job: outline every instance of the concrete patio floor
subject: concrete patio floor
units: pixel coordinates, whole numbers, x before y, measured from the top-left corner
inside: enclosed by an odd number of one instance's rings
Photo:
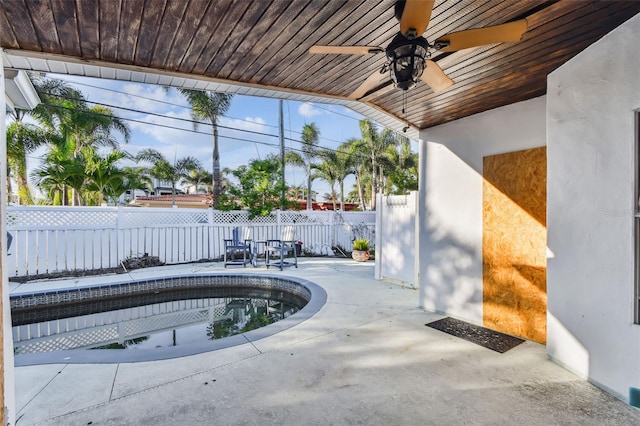
[[[299,269],[269,270],[271,274],[301,277],[321,285],[329,295],[326,305],[314,316],[292,328],[258,341],[212,352],[169,360],[124,364],[57,364],[15,368],[17,424],[88,425],[377,425],[607,425],[640,425],[640,412],[549,361],[543,345],[527,341],[503,355],[424,326],[444,316],[419,310],[417,290],[373,279],[374,262],[358,263],[343,259],[318,258],[301,260]],[[130,272],[134,278],[223,271],[222,265],[213,263],[152,268]],[[26,284],[40,287],[109,281],[109,276]],[[226,272],[265,274],[266,269],[235,267]],[[15,291],[24,290],[25,286],[13,286]]]

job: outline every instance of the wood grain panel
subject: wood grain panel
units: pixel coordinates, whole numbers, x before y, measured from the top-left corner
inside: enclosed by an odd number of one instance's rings
[[[80,49],[72,56],[79,56],[88,59],[99,59],[101,51],[99,16],[99,7],[96,7],[95,1],[87,0],[77,0],[76,7],[79,25],[78,23],[78,28],[80,43]]]
[[[333,0],[311,2],[299,16],[307,19],[306,24],[299,24],[297,29],[281,38],[282,47],[276,51],[272,50],[273,55],[271,60],[263,64],[264,65],[253,73],[252,81],[286,87],[282,80],[292,74],[298,74],[304,71],[309,65],[307,61],[311,59],[308,54],[308,48],[315,44],[326,44],[327,42],[320,42],[323,36],[349,18],[354,17],[359,5],[357,1]]]
[[[6,14],[4,9],[0,11],[0,40],[2,40],[2,46],[4,47],[16,49],[20,48],[18,40],[15,35],[7,19]]]
[[[43,51],[50,52],[55,52],[60,43],[57,34],[57,27],[54,18],[49,0],[31,0],[26,3],[40,46]]]
[[[150,65],[153,68],[160,68],[164,67],[168,56],[187,8],[190,4],[189,1],[178,2],[174,1],[169,1],[163,11],[163,16],[153,50]]]
[[[342,28],[338,26],[331,28],[329,32],[325,33],[318,44],[337,45],[376,45],[375,41],[382,34],[375,32],[370,36],[371,29],[383,28],[382,32],[387,33],[397,30],[397,25],[394,21],[392,4],[382,3],[370,8],[352,12],[348,15],[361,24]],[[294,73],[287,73],[286,78],[282,80],[282,85],[297,85],[306,80],[312,75],[312,80],[326,82],[327,74],[337,67],[326,67],[332,62],[340,66],[346,62],[356,64],[361,57],[348,55],[311,55],[306,48],[299,62],[300,72]],[[363,25],[362,22],[371,22],[371,25]]]
[[[73,55],[80,51],[80,40],[78,32],[77,18],[75,6],[74,2],[55,0],[51,0],[51,9],[55,20],[56,30],[61,52],[66,55]]]
[[[256,63],[260,64],[267,58],[273,54],[273,49],[278,48],[282,44],[277,41],[280,36],[282,40],[287,40],[285,35],[297,32],[297,23],[294,22],[296,18],[304,9],[308,4],[308,2],[300,1],[288,2],[287,8],[279,13],[272,25],[273,28],[279,28],[280,32],[274,31],[266,31],[258,37],[254,39],[251,48],[246,53],[241,63],[234,67],[229,74],[230,79],[236,81],[242,79],[242,75],[253,67]]]
[[[104,1],[99,3],[99,31],[100,58],[109,61],[118,62],[117,50],[118,46],[118,41],[120,29],[120,15],[122,12],[122,0],[114,0],[110,1]]]
[[[159,34],[163,13],[167,5],[165,0],[155,0],[146,3],[144,8],[139,30],[138,37],[136,41],[136,60],[138,64],[145,66],[150,65],[156,43],[159,38]]]
[[[205,56],[211,53],[204,52],[213,40],[221,36],[219,28],[224,28],[225,23],[228,18],[226,14],[231,4],[229,1],[212,2],[207,8],[202,10],[203,18],[200,22],[195,34],[185,53],[179,66],[184,72],[193,72],[194,68],[198,62],[202,62],[201,68],[206,70],[207,64],[211,61],[211,57]]]
[[[483,161],[483,317],[485,326],[509,334],[518,336],[542,343],[546,343],[546,147],[485,157]]]
[[[178,27],[173,42],[170,46],[166,59],[162,65],[165,69],[172,70],[179,70],[179,67],[182,62],[192,43],[198,40],[197,32],[201,25],[214,18],[209,11],[210,3],[195,0],[190,2]],[[214,27],[211,32],[217,37],[219,35]],[[232,21],[228,24],[233,25]],[[207,35],[212,37],[212,34]],[[211,42],[213,38],[208,41]]]
[[[2,0],[0,4],[0,46],[69,56],[82,60],[96,60],[183,73],[260,85],[270,88],[347,97],[385,62],[384,56],[310,55],[307,50],[314,44],[387,46],[399,29],[394,14],[395,0],[82,0]],[[435,93],[423,83],[405,93],[382,84],[379,93],[369,93],[365,100],[376,109],[387,112],[417,128],[423,129],[545,93],[547,74],[623,22],[640,12],[640,1],[554,0],[503,1],[485,0],[456,2],[437,0],[425,35],[430,41],[449,32],[498,24],[525,17],[531,25],[522,42],[475,48],[453,53],[434,54],[433,58],[457,83],[443,92]]]
[[[42,51],[33,22],[26,5],[23,0],[13,0],[3,4],[5,13],[9,24],[13,31],[21,49],[36,51]]]
[[[274,75],[273,70],[278,68],[279,64],[286,60],[289,60],[289,44],[294,39],[300,42],[307,39],[308,35],[304,31],[313,31],[314,25],[317,25],[320,20],[331,16],[331,11],[327,11],[324,7],[329,0],[312,0],[306,2],[300,1],[296,1],[297,7],[301,7],[294,19],[289,24],[283,25],[269,44],[265,44],[257,51],[252,52],[257,55],[252,63],[244,70],[239,70],[242,72],[237,79],[242,80],[248,80],[254,83],[259,83],[261,78],[267,75]],[[319,7],[317,15],[308,15],[308,7]],[[304,16],[309,17],[306,21],[307,25],[300,25],[300,18]],[[331,3],[332,5],[343,4],[344,0],[338,0]]]
[[[136,50],[139,38],[140,28],[142,20],[142,16],[145,3],[138,0],[122,0],[122,9],[127,13],[122,13],[119,24],[120,28],[118,35],[118,49],[117,47],[118,63],[131,64],[138,61],[136,57]]]
[[[216,58],[218,52],[233,32],[250,4],[250,2],[231,2],[223,18],[218,26],[212,30],[214,34],[205,47],[194,66],[192,72],[196,74],[204,74]],[[210,14],[206,19],[215,19]]]
[[[278,10],[278,5],[283,6],[283,2],[268,3],[266,0],[261,2],[252,2],[251,1],[242,18],[238,23],[225,42],[221,46],[207,70],[207,73],[211,73],[223,78],[228,77],[230,66],[232,67],[239,62],[250,48],[247,38],[251,39],[257,35],[262,34],[264,30],[264,24],[268,25],[273,22],[273,15],[265,14],[268,9]]]
[[[237,68],[246,68],[251,60],[249,54],[253,49],[255,45],[260,43],[262,39],[269,37],[269,29],[274,27],[278,21],[285,26],[290,22],[282,22],[277,19],[287,12],[290,3],[283,1],[275,1],[270,8],[258,8],[254,6],[253,9],[257,9],[261,12],[254,15],[255,23],[251,27],[247,29],[245,34],[240,36],[235,47],[225,46],[233,53],[228,60],[223,63],[218,74],[222,78],[229,78],[233,71]],[[299,5],[303,2],[297,2]],[[240,65],[244,62],[244,66]],[[224,58],[224,51],[222,54]]]

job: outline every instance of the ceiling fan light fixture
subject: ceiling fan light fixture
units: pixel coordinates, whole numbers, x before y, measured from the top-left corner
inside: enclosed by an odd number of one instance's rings
[[[404,90],[408,90],[417,84],[425,68],[425,59],[427,58],[429,46],[427,41],[423,37],[419,37],[410,41],[399,33],[387,48],[386,53],[389,63],[389,67],[391,71],[391,77],[394,84],[397,88]]]

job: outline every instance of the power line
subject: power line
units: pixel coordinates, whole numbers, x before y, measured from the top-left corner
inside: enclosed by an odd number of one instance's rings
[[[191,107],[170,102],[156,99],[140,95],[128,93],[123,91],[98,86],[85,83],[81,83],[73,81],[69,83],[72,84],[84,86],[129,96],[147,100],[175,107],[186,109],[191,109]],[[328,109],[317,104],[313,104],[315,108],[319,109],[354,120],[359,121],[360,119]],[[254,124],[255,122],[237,117],[227,116],[228,118]],[[321,136],[318,139],[338,143],[344,142]],[[259,123],[267,127],[278,128],[278,126],[263,123]],[[299,134],[303,132],[290,129],[286,129],[291,132]],[[100,104],[102,103],[91,101],[86,101],[95,104]],[[118,108],[120,107],[113,106],[113,108]]]
[[[81,83],[73,81],[71,84],[84,86],[116,93],[128,96],[134,97],[151,101],[171,106],[190,110],[192,108],[190,106],[182,105],[175,103],[156,99],[140,95],[129,93],[122,91],[98,86],[85,83]],[[253,123],[250,121],[242,118],[227,116],[233,119]],[[277,128],[277,126],[273,125],[263,124],[269,127]],[[96,103],[89,101],[87,102]]]
[[[150,115],[166,119],[179,121],[194,124],[201,124],[207,126],[212,126],[211,123],[178,117],[173,117],[161,114],[150,112],[98,102],[86,100],[87,103],[115,109],[119,109],[134,113]],[[189,130],[179,127],[145,121],[132,118],[120,117],[123,120],[147,125],[156,126],[177,130],[209,135],[211,132],[204,132],[193,129]],[[218,128],[234,131],[242,132],[269,137],[277,137],[279,136],[254,130],[240,129],[222,125],[217,125]],[[229,139],[261,144],[269,146],[274,146],[274,144],[267,143],[253,140],[236,138],[231,136],[222,135],[220,136]],[[73,110],[73,108],[59,105],[55,105],[43,102],[43,105],[69,110]],[[73,98],[45,92],[44,94],[55,96],[62,99],[74,100]],[[338,153],[337,149],[326,147],[321,147],[321,150]],[[284,138],[290,141],[303,145],[303,141],[292,138]],[[90,112],[96,115],[108,117],[110,115],[96,112]],[[294,151],[303,152],[302,149],[290,147],[289,149]],[[253,124],[260,124],[262,123],[249,122]],[[362,159],[366,159],[369,157],[363,156]],[[359,158],[361,156],[355,155]]]
[[[196,130],[190,130],[170,125],[145,121],[132,118],[120,117],[122,120],[142,124],[176,130],[206,135],[210,135],[212,133]],[[220,135],[221,138],[264,145],[274,148],[278,148],[278,145],[266,142],[240,138],[227,135]],[[177,117],[173,117],[131,109],[131,111],[146,114],[162,117],[163,118],[202,124],[211,126],[211,124],[203,123]],[[223,129],[254,134],[262,136],[273,137],[279,136],[266,133],[243,129],[236,129],[231,127],[218,125],[218,127]],[[44,105],[67,110],[73,110],[73,108],[59,105],[55,105],[43,102]],[[322,147],[321,149],[326,151],[339,153],[337,149]],[[92,114],[105,117],[110,117],[110,115],[97,112],[91,112]],[[300,148],[288,147],[290,151],[305,152]],[[301,144],[302,141],[291,138],[284,138],[287,140]],[[108,104],[101,104],[96,102],[86,101],[89,103],[110,107]],[[361,156],[357,154],[355,156],[360,159],[367,160],[367,156]],[[121,108],[128,109],[123,107]]]

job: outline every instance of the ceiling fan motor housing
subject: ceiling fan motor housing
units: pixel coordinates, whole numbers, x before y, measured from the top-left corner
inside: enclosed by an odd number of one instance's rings
[[[391,71],[391,77],[396,87],[403,90],[407,90],[413,87],[420,79],[425,67],[425,60],[428,54],[428,50],[429,46],[427,41],[424,37],[420,37],[410,40],[398,33],[386,49],[386,53]]]

